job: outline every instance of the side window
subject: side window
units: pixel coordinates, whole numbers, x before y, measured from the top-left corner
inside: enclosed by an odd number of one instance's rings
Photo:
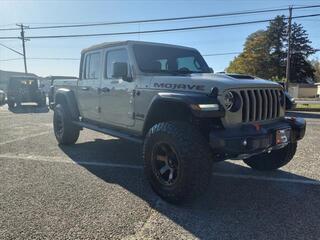
[[[107,52],[106,56],[106,60],[105,65],[106,63],[105,72],[105,78],[109,78],[108,79],[112,78],[113,74],[113,63],[118,62],[124,62],[129,63],[129,61],[128,54],[126,49],[120,49],[116,50],[112,50]]]
[[[198,70],[202,68],[201,67],[200,65],[194,57],[180,57],[182,58],[177,58],[178,69],[186,68],[190,71],[200,71]]]
[[[100,61],[100,53],[92,53],[87,55],[86,56],[85,60],[84,75],[84,79],[99,79],[100,75],[100,68],[101,70]]]

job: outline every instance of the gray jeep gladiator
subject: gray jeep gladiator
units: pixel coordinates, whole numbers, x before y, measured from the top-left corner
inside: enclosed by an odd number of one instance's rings
[[[81,129],[86,128],[142,144],[145,174],[155,192],[168,202],[177,203],[195,197],[207,188],[212,173],[212,166],[214,162],[230,159],[240,159],[252,168],[263,171],[275,170],[287,164],[293,157],[296,151],[298,141],[304,137],[306,125],[304,119],[285,117],[285,96],[282,87],[277,83],[249,76],[234,74],[214,74],[198,51],[193,48],[164,44],[135,41],[126,41],[100,44],[83,50],[81,56],[79,80],[61,80],[61,85],[56,81],[53,104],[54,108],[53,126],[56,139],[61,144],[74,144],[78,138]]]

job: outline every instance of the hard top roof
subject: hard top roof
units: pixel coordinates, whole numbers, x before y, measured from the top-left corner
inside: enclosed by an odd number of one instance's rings
[[[94,45],[90,47],[86,48],[81,51],[81,54],[86,53],[86,52],[100,49],[113,46],[129,45],[136,44],[155,45],[171,47],[179,48],[183,48],[188,49],[195,50],[194,48],[177,45],[161,43],[151,42],[140,41],[126,40],[128,41],[123,41],[105,42],[100,44]]]

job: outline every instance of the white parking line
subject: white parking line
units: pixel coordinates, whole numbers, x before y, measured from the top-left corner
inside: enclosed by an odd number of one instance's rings
[[[297,179],[289,178],[275,177],[259,176],[253,175],[235,174],[234,173],[230,174],[226,173],[221,173],[215,172],[214,171],[213,176],[223,177],[236,178],[255,180],[268,181],[282,182],[293,183],[307,184],[316,185],[320,185],[320,181],[316,180],[308,179]]]
[[[21,137],[14,139],[2,142],[0,142],[0,146],[3,145],[11,143],[18,141],[24,140],[30,138],[44,135],[50,133],[50,131],[44,131],[46,132],[42,132],[35,134],[28,135],[24,137]]]
[[[320,122],[318,121],[308,121],[307,123],[307,127],[309,125],[320,125]]]
[[[119,168],[129,169],[142,170],[143,166],[139,165],[121,164],[112,163],[96,162],[81,161],[77,162],[70,160],[63,159],[59,157],[38,156],[28,155],[20,155],[16,156],[12,154],[0,154],[0,159],[10,159],[19,160],[26,161],[24,160],[36,161],[56,163],[62,163],[79,165],[96,166],[106,167]],[[239,179],[244,179],[264,181],[282,182],[289,183],[295,183],[309,185],[320,185],[320,181],[316,180],[308,179],[298,179],[278,177],[271,177],[263,176],[249,175],[229,173],[223,173],[215,172],[211,174],[216,177],[234,178]]]
[[[0,159],[9,159],[24,160],[37,161],[46,162],[59,163],[63,163],[79,165],[97,166],[108,167],[122,168],[135,169],[139,169],[139,170],[143,169],[143,166],[138,165],[122,164],[110,163],[96,162],[80,161],[76,162],[70,159],[70,160],[63,159],[58,157],[38,156],[34,156],[30,155],[26,156],[27,155],[17,155],[17,156],[10,154],[0,154]]]

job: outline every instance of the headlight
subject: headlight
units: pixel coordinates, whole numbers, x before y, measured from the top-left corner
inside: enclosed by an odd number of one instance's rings
[[[233,91],[229,91],[225,93],[224,98],[224,104],[227,110],[231,112],[235,112],[239,110],[241,106],[241,100],[239,94]]]
[[[230,111],[232,107],[233,106],[235,101],[234,94],[230,91],[226,93],[224,97],[224,103],[227,110]]]

